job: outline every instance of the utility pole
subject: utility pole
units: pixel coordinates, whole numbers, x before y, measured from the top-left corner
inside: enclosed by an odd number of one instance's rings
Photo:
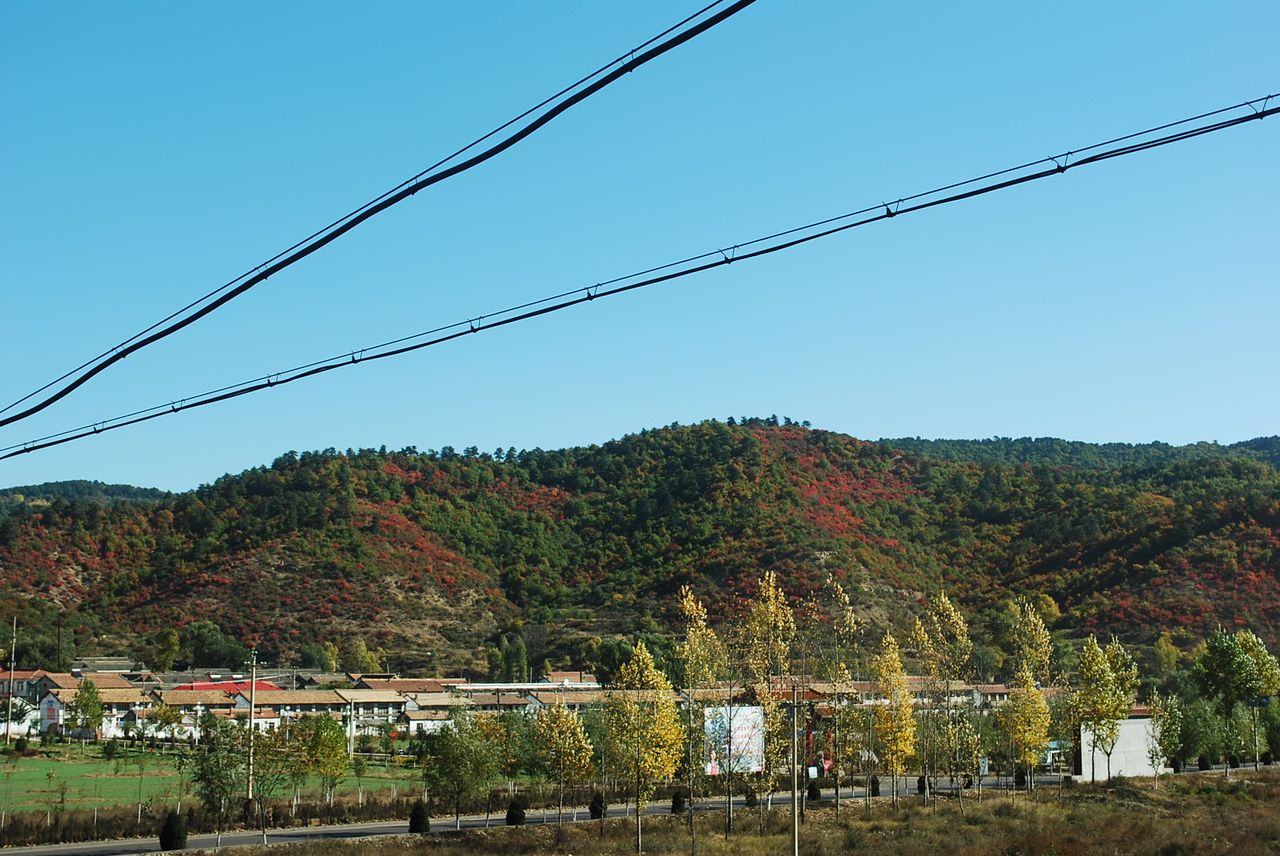
[[[797,741],[798,719],[798,689],[794,678],[792,682],[791,705],[791,819],[792,843],[792,856],[799,856],[798,765],[798,750]]]
[[[256,647],[250,651],[251,663],[250,704],[248,717],[249,737],[247,767],[247,789],[246,800],[253,801],[254,751],[255,740],[254,736],[255,728],[256,684],[256,660],[257,656]]]
[[[7,748],[10,744],[13,724],[13,696],[15,688],[16,642],[16,634],[17,620],[15,615],[13,619],[13,624],[10,653],[8,691],[5,736],[5,742]]]
[[[686,690],[683,694],[686,702],[688,729],[687,752],[688,782],[689,788],[687,805],[690,840],[690,856],[696,856],[696,837],[693,798],[694,777],[693,758],[693,709],[694,703],[692,693]]]
[[[832,770],[834,776],[835,792],[835,818],[839,820],[841,796],[840,771],[840,740],[839,727],[840,719],[843,713],[842,695],[837,692],[836,697],[836,707],[833,719]]]

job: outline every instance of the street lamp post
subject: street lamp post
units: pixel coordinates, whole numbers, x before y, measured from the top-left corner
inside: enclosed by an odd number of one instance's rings
[[[13,727],[13,696],[15,688],[16,648],[17,619],[16,614],[13,620],[9,665],[7,706],[5,726],[5,744],[7,748],[10,744]]]
[[[799,800],[798,777],[798,744],[797,740],[798,720],[798,685],[793,678],[791,690],[791,812],[792,852],[793,856],[799,856]]]

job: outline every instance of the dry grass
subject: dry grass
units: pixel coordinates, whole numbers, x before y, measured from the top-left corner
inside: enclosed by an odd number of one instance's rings
[[[868,818],[859,804],[845,806],[838,821],[829,806],[811,810],[801,832],[801,854],[824,856],[860,851],[907,856],[974,856],[992,854],[1075,856],[1099,854],[1276,854],[1280,853],[1280,771],[1265,770],[1258,774],[1243,772],[1229,783],[1215,777],[1166,778],[1155,793],[1149,780],[1121,781],[1111,788],[1077,787],[1060,796],[1055,789],[1044,789],[1034,798],[987,797],[982,804],[969,804],[963,817],[952,802],[933,809],[912,801],[893,813],[886,804],[877,806]],[[289,845],[287,856],[477,856],[495,854],[626,854],[635,852],[631,821],[611,820],[602,834],[597,823],[521,827],[360,841]],[[747,809],[736,813],[736,832],[726,840],[722,814],[699,817],[697,851],[708,856],[749,856],[790,852],[789,815],[777,809],[770,813]],[[666,816],[645,818],[645,853],[681,854],[689,852],[688,830],[683,819]]]

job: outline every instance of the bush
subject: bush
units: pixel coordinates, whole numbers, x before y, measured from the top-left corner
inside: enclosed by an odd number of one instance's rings
[[[671,814],[682,814],[686,809],[686,798],[682,788],[675,788],[672,794],[671,805]]]
[[[870,781],[871,797],[879,797],[881,792],[880,785],[880,779],[878,775],[872,775]]]
[[[518,797],[510,801],[506,814],[506,824],[509,826],[520,826],[525,824],[526,818],[526,807],[522,798]]]
[[[821,793],[818,781],[816,780],[810,780],[807,789],[807,800],[810,802],[819,802],[821,799]]]
[[[119,752],[119,744],[115,737],[105,743],[102,748],[104,760],[112,760],[116,758]]]
[[[924,776],[919,776],[917,779],[916,786],[917,794],[922,795],[926,793],[926,780]]]
[[[748,790],[745,797],[745,806],[749,808],[754,808],[758,806],[758,798],[754,791]]]
[[[602,819],[606,811],[606,807],[602,793],[595,792],[589,805],[589,810],[591,819],[597,820]]]
[[[160,848],[165,851],[186,849],[187,844],[187,826],[185,817],[172,809],[165,814],[159,835]]]
[[[14,747],[15,751],[20,754],[24,754],[28,751],[29,745],[28,739],[24,736],[20,736],[15,739]]]
[[[414,802],[409,815],[409,832],[412,834],[424,834],[428,832],[430,828],[428,815],[425,803],[420,799]]]

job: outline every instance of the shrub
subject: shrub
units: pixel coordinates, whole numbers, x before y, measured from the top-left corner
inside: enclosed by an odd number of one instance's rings
[[[917,794],[922,795],[926,792],[926,780],[924,776],[919,776],[917,779],[916,786]]]
[[[187,845],[187,826],[185,817],[174,810],[168,810],[165,815],[159,834],[159,841],[161,849],[167,851],[185,849]]]
[[[807,800],[811,802],[819,802],[821,799],[821,793],[818,781],[816,780],[810,780],[807,789]]]
[[[881,792],[880,785],[880,779],[878,775],[872,775],[870,781],[871,797],[879,797]]]
[[[409,815],[409,832],[412,834],[424,834],[429,832],[429,819],[425,803],[420,799],[414,802]]]
[[[595,820],[603,819],[606,809],[603,795],[599,791],[595,792],[589,805],[590,817]]]
[[[518,797],[510,801],[506,814],[506,824],[509,826],[520,826],[525,824],[526,816],[526,810],[524,802],[522,798]]]
[[[682,789],[677,788],[672,792],[671,807],[671,814],[682,814],[686,809],[686,800],[685,795]]]
[[[24,736],[20,736],[16,738],[14,745],[15,751],[20,754],[24,754],[28,751],[29,745],[28,739]]]
[[[745,806],[749,808],[754,808],[758,806],[758,796],[752,791],[748,790],[745,797]]]
[[[119,744],[117,740],[113,738],[104,744],[103,745],[103,757],[107,760],[113,760],[117,755],[119,751]]]

